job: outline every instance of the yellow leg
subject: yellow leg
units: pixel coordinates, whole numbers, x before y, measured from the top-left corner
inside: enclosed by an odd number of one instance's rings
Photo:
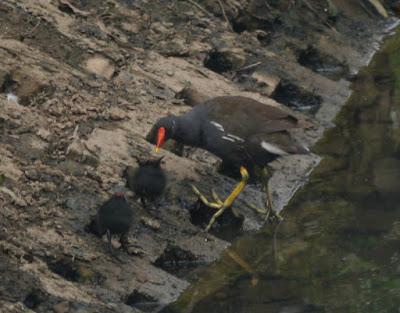
[[[246,185],[249,178],[249,174],[247,170],[242,166],[240,169],[240,171],[242,178],[239,184],[238,183],[231,193],[226,199],[226,200],[222,202],[217,195],[213,191],[213,197],[216,202],[209,202],[205,196],[201,194],[201,192],[194,186],[191,187],[195,193],[204,204],[210,207],[214,208],[219,210],[211,217],[210,221],[205,230],[208,231],[211,227],[217,218],[224,212],[226,208],[230,207],[238,196],[242,191]]]
[[[262,180],[263,187],[267,197],[267,201],[266,205],[267,207],[267,211],[266,218],[271,221],[271,220],[276,219],[280,221],[283,219],[280,214],[273,209],[272,196],[272,195],[268,186],[269,176],[269,172],[267,167],[264,167],[261,172]]]

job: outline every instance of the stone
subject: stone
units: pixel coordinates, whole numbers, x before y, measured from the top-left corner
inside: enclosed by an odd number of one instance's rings
[[[14,203],[18,206],[22,207],[26,207],[27,205],[26,201],[20,197],[18,196],[11,190],[6,187],[2,186],[4,187],[0,187],[0,192],[1,192],[10,196],[13,202]]]
[[[115,69],[115,67],[110,60],[102,56],[98,55],[96,55],[86,60],[84,64],[84,68],[88,71],[99,76],[109,79],[113,76]]]
[[[150,228],[154,230],[159,230],[161,226],[159,221],[158,221],[154,219],[142,216],[140,219],[140,220],[145,226]]]
[[[69,302],[65,301],[63,301],[53,306],[53,309],[55,313],[66,313],[70,312],[70,306]]]
[[[222,73],[230,71],[239,69],[239,68],[243,67],[246,61],[246,54],[244,50],[240,48],[223,48],[219,49],[214,49],[210,51],[204,62],[204,66],[218,73]]]
[[[251,77],[256,81],[258,86],[262,89],[263,93],[267,95],[267,96],[271,96],[274,91],[279,84],[280,80],[277,76],[271,75],[264,72],[259,71],[255,71],[252,75]]]
[[[36,134],[42,139],[44,140],[49,141],[51,137],[51,133],[48,129],[40,128],[37,132]]]
[[[189,54],[189,50],[183,39],[179,38],[174,38],[173,40],[167,41],[163,41],[161,44],[160,51],[164,56],[171,57],[181,57],[188,56]]]
[[[117,107],[113,107],[109,109],[108,114],[109,112],[109,117],[111,120],[118,121],[122,120],[126,118],[126,112],[121,109]]]
[[[198,104],[203,102],[209,98],[206,94],[202,93],[196,89],[195,89],[191,87],[186,87],[176,94],[176,98],[181,99],[183,99],[184,103],[187,105],[192,107]]]

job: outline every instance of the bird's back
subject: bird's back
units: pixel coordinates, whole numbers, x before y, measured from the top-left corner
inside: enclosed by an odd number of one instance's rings
[[[129,184],[133,191],[139,196],[149,198],[151,199],[160,196],[163,192],[165,188],[166,182],[166,177],[164,171],[159,167],[155,167],[152,165],[144,165],[137,168],[129,182]]]
[[[132,209],[125,199],[124,197],[113,197],[103,204],[99,209],[97,215],[97,219],[98,231],[101,236],[108,230],[113,234],[121,234],[127,232],[129,229],[133,220],[133,214]]]
[[[296,117],[280,109],[260,102],[250,98],[239,96],[224,96],[214,98],[207,101],[202,104],[207,112],[207,119],[222,125],[226,133],[231,133],[242,138],[246,138],[254,134],[261,133],[270,133],[277,132],[299,127],[299,122]]]
[[[209,151],[222,159],[226,163],[233,167],[258,165],[262,166],[285,154],[308,153],[307,149],[293,140],[288,131],[293,128],[301,127],[298,119],[291,114],[273,106],[267,105],[250,98],[238,96],[225,96],[211,99],[196,107],[186,115],[193,120],[198,119],[201,124],[201,134],[198,146]]]

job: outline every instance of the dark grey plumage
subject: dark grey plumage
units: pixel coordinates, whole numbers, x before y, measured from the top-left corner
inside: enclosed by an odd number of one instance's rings
[[[115,234],[120,236],[120,241],[122,246],[127,242],[125,237],[129,230],[133,222],[133,211],[131,207],[126,199],[124,194],[120,192],[116,192],[111,198],[101,205],[94,219],[95,232],[100,236],[107,234],[109,245],[110,250],[112,253],[111,236]]]
[[[163,157],[153,160],[143,160],[137,159],[139,167],[135,168],[129,166],[126,168],[123,175],[126,179],[127,183],[127,187],[133,191],[137,197],[141,199],[143,205],[146,206],[146,200],[154,201],[157,198],[162,195],[165,189],[167,181],[166,175],[164,171],[161,167],[161,162],[163,158]]]
[[[308,149],[295,141],[289,134],[288,129],[301,127],[299,120],[293,115],[278,108],[266,105],[250,98],[238,96],[225,96],[211,99],[200,104],[181,116],[166,116],[157,121],[146,137],[149,142],[156,144],[157,130],[163,126],[166,130],[166,139],[174,139],[181,144],[202,148],[221,158],[223,162],[237,168],[241,166],[251,168],[255,165],[263,167],[278,157],[285,154],[304,154],[309,153]]]
[[[204,204],[213,208],[217,209],[206,228],[207,232],[218,217],[223,213],[226,208],[230,207],[247,183],[250,177],[255,175],[257,167],[261,169],[262,182],[267,195],[267,210],[263,210],[268,218],[273,210],[272,199],[268,185],[268,163],[286,154],[305,154],[310,153],[308,149],[294,140],[289,133],[289,129],[302,127],[301,122],[293,115],[278,108],[261,103],[253,99],[239,96],[225,96],[211,99],[197,105],[185,114],[178,116],[170,116],[164,117],[157,121],[148,134],[146,139],[159,147],[168,139],[173,139],[182,144],[205,149],[223,160],[222,167],[241,174],[241,181],[224,201],[211,202],[194,186],[193,190]]]

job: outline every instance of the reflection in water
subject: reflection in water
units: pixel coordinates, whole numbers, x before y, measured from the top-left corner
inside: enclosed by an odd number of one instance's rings
[[[259,234],[242,238],[235,243],[232,249],[249,264],[245,266],[227,254],[222,260],[201,273],[201,277],[186,293],[164,312],[222,313],[269,312],[285,313],[320,312],[400,312],[400,119],[400,34],[397,34],[374,59],[371,65],[361,73],[354,85],[355,92],[337,120],[337,127],[327,132],[325,137],[314,150],[325,158],[312,175],[308,184],[294,199],[285,213],[285,220],[276,232],[270,227]],[[252,283],[255,273],[258,278],[257,284]],[[274,252],[274,232],[276,236],[276,251]]]

